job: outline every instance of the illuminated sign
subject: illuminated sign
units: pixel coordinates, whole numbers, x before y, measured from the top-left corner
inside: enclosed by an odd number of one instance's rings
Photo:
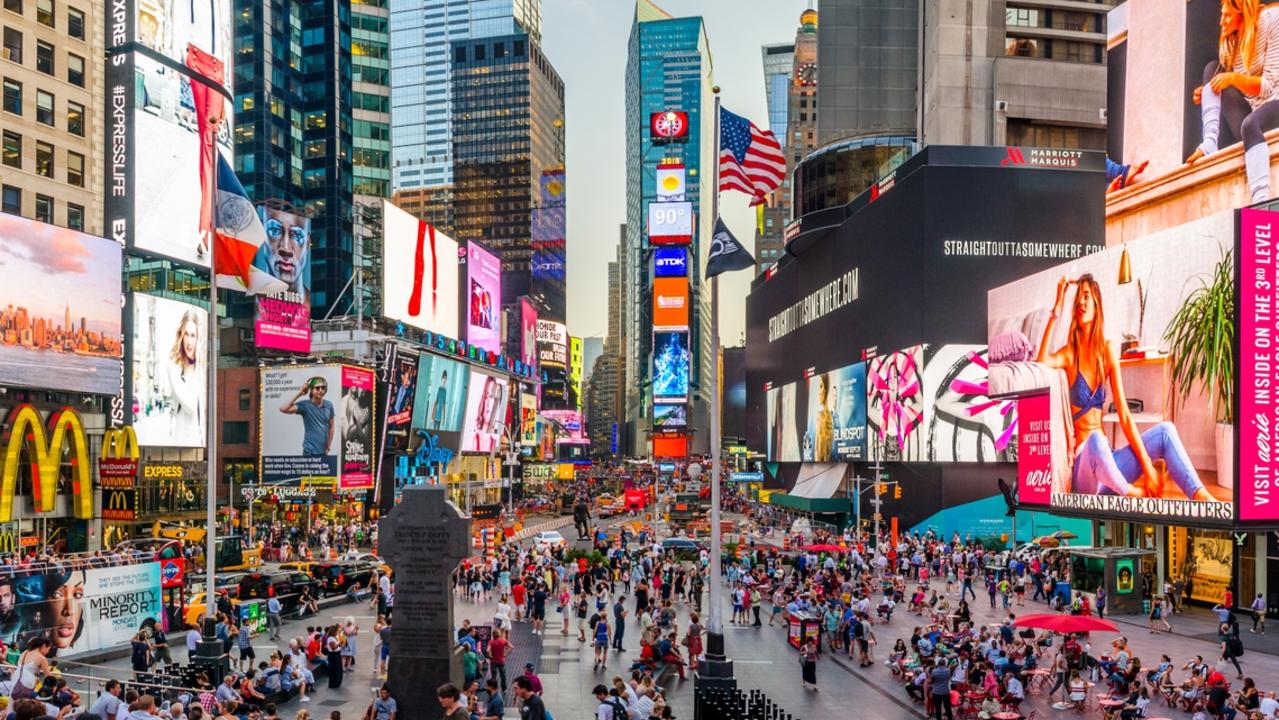
[[[686,249],[679,247],[659,247],[654,249],[654,276],[659,278],[670,277],[686,277],[688,272],[688,262]]]
[[[247,485],[241,487],[242,498],[247,502],[252,502],[267,498],[271,498],[279,500],[310,500],[316,498],[318,490],[315,486],[302,487],[295,486]]]
[[[669,110],[651,113],[650,120],[651,139],[656,144],[675,142],[686,142],[688,138],[689,128],[688,112]]]
[[[137,519],[137,489],[105,489],[102,494],[103,499],[102,520],[131,521]]]
[[[666,245],[687,245],[692,242],[694,213],[691,202],[650,202],[648,206],[648,231],[650,244],[655,246]]]
[[[664,202],[671,201],[681,201],[685,199],[686,189],[686,169],[682,164],[660,165],[656,170],[656,189],[657,197]]]
[[[125,426],[120,428],[108,429],[104,434],[102,449],[98,463],[99,485],[104,488],[128,488],[133,487],[138,471],[139,449],[136,434],[132,426]]]
[[[685,330],[689,325],[689,282],[683,278],[658,278],[653,281],[652,300],[652,323],[655,330]]]
[[[13,500],[17,489],[17,475],[21,466],[20,455],[25,447],[30,468],[34,510],[38,512],[53,512],[64,443],[69,443],[74,517],[90,520],[93,516],[93,497],[88,445],[80,417],[74,409],[66,406],[49,415],[47,425],[42,423],[40,414],[30,403],[12,407],[8,415],[4,437],[5,448],[2,478],[0,482],[0,522],[12,521]]]

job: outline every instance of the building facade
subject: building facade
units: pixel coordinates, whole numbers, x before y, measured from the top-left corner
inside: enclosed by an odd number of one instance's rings
[[[818,83],[817,100],[821,110],[817,125],[817,143],[821,145],[847,137],[868,134],[912,134],[916,124],[916,98],[918,66],[919,3],[890,0],[823,0],[817,36],[818,56]],[[925,4],[932,5],[936,0],[927,0]]]
[[[533,218],[543,195],[544,178],[548,172],[560,173],[559,203],[563,203],[562,172],[564,161],[564,83],[532,34],[522,33],[454,42],[452,56],[453,207],[455,239],[477,242],[501,258],[503,307],[509,312],[522,296],[532,296],[546,312],[538,317],[564,322],[566,309],[563,273],[534,273]]]
[[[626,108],[626,274],[624,280],[627,299],[625,360],[627,420],[632,452],[646,456],[653,408],[651,392],[652,331],[650,246],[646,235],[648,204],[657,200],[655,168],[665,160],[682,162],[687,175],[686,200],[691,202],[696,220],[689,255],[689,307],[690,387],[688,420],[694,453],[708,450],[711,348],[710,343],[709,287],[701,277],[714,219],[709,211],[703,212],[702,202],[712,199],[715,153],[711,57],[705,27],[700,17],[675,18],[647,0],[639,0],[631,30],[625,76]],[[688,112],[688,139],[684,144],[654,145],[648,131],[651,114],[667,110]]]
[[[0,107],[0,211],[100,235],[103,231],[103,144],[94,141],[94,130],[102,127],[103,87],[101,58],[104,54],[102,4],[81,0],[7,0],[0,9],[0,80],[3,84],[3,98]]]
[[[390,78],[392,93],[391,121],[395,144],[391,154],[391,184],[394,191],[447,186],[452,183],[453,161],[451,70],[454,43],[472,38],[501,37],[524,33],[540,42],[541,0],[389,0],[390,50]]]

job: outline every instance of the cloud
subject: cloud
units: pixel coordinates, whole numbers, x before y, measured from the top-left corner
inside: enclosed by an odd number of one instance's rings
[[[0,250],[23,262],[31,263],[48,275],[75,274],[85,274],[89,271],[85,261],[91,258],[91,253],[77,232],[66,229],[24,222],[25,227],[5,227],[6,223],[0,226],[0,235],[3,239],[0,243]]]

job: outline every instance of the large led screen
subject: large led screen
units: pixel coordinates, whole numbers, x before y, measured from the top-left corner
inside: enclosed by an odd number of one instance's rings
[[[538,362],[537,333],[538,327],[538,313],[536,307],[526,298],[521,298],[519,303],[520,311],[520,358],[524,365],[535,368]]]
[[[460,449],[464,452],[492,452],[500,448],[506,422],[509,385],[508,377],[477,371],[472,374],[466,402],[466,421]]]
[[[566,326],[562,323],[538,319],[536,323],[536,332],[538,352],[538,362],[542,368],[553,367],[566,370],[568,366],[569,337]]]
[[[311,218],[261,205],[258,209],[267,240],[259,249],[253,260],[254,265],[289,286],[283,291],[267,296],[258,295],[255,299],[255,344],[260,348],[269,348],[302,353],[310,352],[311,332],[311,302],[310,293],[311,271]]]
[[[193,3],[183,3],[172,0],[134,0],[128,4],[134,8],[134,27],[131,39],[179,64],[192,63],[190,47],[218,59],[225,68],[221,82],[227,88],[231,87],[231,65],[233,58],[231,46],[232,4],[231,0],[205,0]],[[119,21],[113,15],[108,21]]]
[[[6,213],[0,215],[0,346],[0,385],[110,395],[120,393],[122,372],[121,246],[113,241]]]
[[[866,362],[846,366],[829,372],[814,374],[807,382],[807,424],[801,450],[803,460],[811,462],[830,462],[836,460],[866,460]]]
[[[689,391],[691,360],[688,341],[689,336],[687,332],[655,332],[653,338],[652,395],[655,403],[665,402],[669,403],[686,402]]]
[[[341,489],[356,489],[372,487],[372,468],[374,388],[373,373],[367,369],[342,365],[316,365],[264,368],[261,373],[261,455],[262,482],[267,483],[306,478],[338,482]]]
[[[0,640],[9,646],[19,646],[36,638],[47,638],[51,641],[50,656],[71,655],[116,647],[127,643],[146,619],[162,620],[164,607],[161,601],[160,562],[150,562],[130,565],[27,574],[8,583],[9,618],[0,628]]]
[[[467,344],[498,354],[502,353],[501,315],[502,309],[501,263],[500,259],[477,244],[468,242],[466,263],[467,297]]]
[[[867,412],[870,460],[919,461],[925,459],[926,443],[924,431],[929,403],[923,385],[923,346],[909,348],[870,359],[867,363]]]
[[[1204,292],[1220,279],[1233,292],[1234,270],[1231,252],[1235,231],[1233,213],[1224,213],[1136,240],[1045,270],[991,290],[987,299],[991,392],[1018,396],[1017,414],[1020,502],[1094,514],[1183,519],[1209,523],[1229,521],[1233,515],[1233,464],[1221,462],[1216,418],[1229,419],[1231,402],[1216,403],[1200,384],[1174,389],[1170,379],[1179,361],[1173,341],[1186,329],[1185,319],[1200,314],[1211,299]],[[1230,363],[1227,356],[1204,359]]]
[[[408,446],[414,412],[419,368],[419,354],[397,349],[392,366],[392,375],[388,389],[385,432],[389,449],[397,452],[405,450]]]
[[[682,429],[688,426],[687,410],[688,406],[684,404],[658,404],[654,405],[653,427],[664,429]]]
[[[689,284],[687,278],[655,278],[652,284],[652,321],[654,329],[665,330],[683,330],[688,328],[690,315],[689,310]]]
[[[412,427],[430,432],[460,433],[463,427],[470,370],[466,364],[431,353],[422,353],[419,361]]]
[[[437,333],[450,338],[458,338],[458,308],[459,286],[458,243],[433,227],[384,200],[383,207],[383,237],[385,262],[382,271],[383,295],[383,314],[388,318],[418,329]]]
[[[207,443],[206,425],[208,398],[208,313],[205,309],[183,302],[142,294],[133,294],[131,362],[132,422],[139,444],[148,447],[205,447]]]

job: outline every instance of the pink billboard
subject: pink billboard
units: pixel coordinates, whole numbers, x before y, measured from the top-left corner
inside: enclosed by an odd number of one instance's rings
[[[1020,503],[1030,505],[1051,505],[1052,467],[1050,409],[1050,396],[1046,393],[1021,397],[1017,401],[1018,467],[1018,499]]]
[[[1279,370],[1276,354],[1276,322],[1279,318],[1279,274],[1276,270],[1274,234],[1279,224],[1279,212],[1242,209],[1239,221],[1239,334],[1237,444],[1239,456],[1237,517],[1241,521],[1271,521],[1279,519],[1279,398],[1276,394],[1276,374]]]
[[[374,405],[374,373],[368,369],[351,366],[341,366],[341,399],[342,415],[340,422],[342,444],[340,449],[341,467],[339,487],[343,490],[373,488],[373,470],[372,453],[374,433],[373,409]]]
[[[502,306],[501,285],[501,260],[477,244],[468,242],[466,301],[467,342],[472,346],[496,353],[502,354],[501,313]]]
[[[528,367],[537,368],[537,335],[538,313],[534,305],[526,298],[520,298],[520,318],[521,324],[520,347],[520,360]]]

